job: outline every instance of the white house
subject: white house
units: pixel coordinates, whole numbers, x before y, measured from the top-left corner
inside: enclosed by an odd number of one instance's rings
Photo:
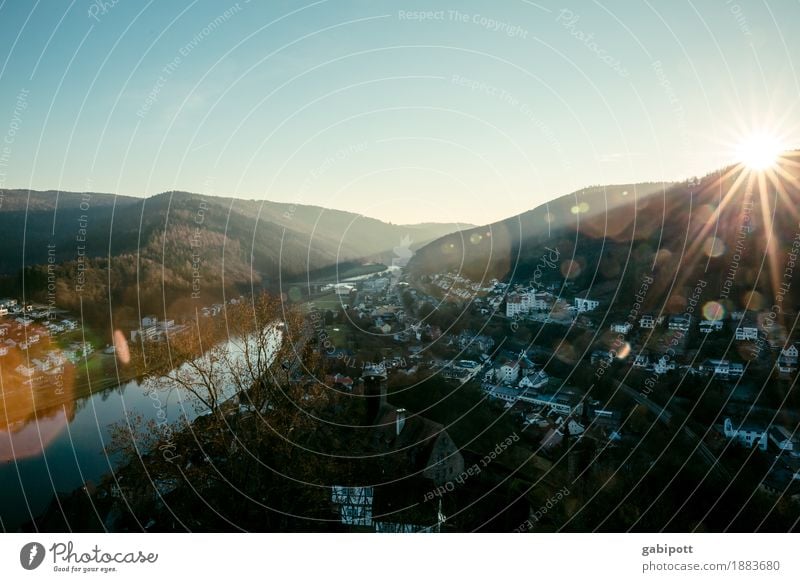
[[[15,369],[16,372],[21,375],[30,378],[35,374],[36,370],[34,367],[28,367],[23,364],[19,364]]]
[[[789,374],[793,373],[797,370],[798,356],[798,348],[793,344],[783,347],[777,359],[777,366],[781,374]]]
[[[634,358],[633,366],[642,368],[646,368],[650,365],[650,361],[648,355],[639,354]]]
[[[547,373],[542,370],[535,373],[527,375],[522,378],[519,383],[519,388],[527,388],[534,389],[539,388],[547,384],[549,377]]]
[[[692,318],[691,314],[674,314],[670,317],[668,326],[669,330],[686,332],[690,329]]]
[[[781,349],[780,358],[783,362],[790,364],[796,364],[798,361],[798,351],[797,347],[793,344],[788,346]]]
[[[726,418],[724,422],[724,433],[725,437],[736,440],[745,447],[749,448],[756,446],[764,452],[767,448],[767,429],[753,424],[743,424],[735,426],[730,418]]]
[[[624,323],[615,323],[611,324],[610,328],[612,332],[616,333],[625,334],[629,333],[631,331],[632,327],[631,323],[626,322]]]
[[[731,362],[728,367],[728,377],[741,377],[744,372],[744,364],[741,363]]]
[[[591,311],[600,306],[600,302],[596,300],[591,300],[587,298],[581,298],[577,297],[573,299],[575,308],[578,313],[582,313]]]
[[[522,395],[520,399],[526,402],[544,407],[561,414],[568,415],[575,413],[580,415],[583,409],[583,404],[579,396],[570,390],[560,390],[554,393],[544,394],[526,393]]]
[[[150,315],[142,318],[141,323],[142,329],[146,328],[156,326],[158,321],[156,315]]]
[[[512,403],[516,402],[525,391],[519,388],[503,386],[492,386],[485,391],[490,397],[506,401]]]
[[[552,303],[552,294],[545,292],[532,292],[529,299],[530,305],[530,309],[535,310],[544,311],[549,309]]]
[[[746,323],[742,322],[735,330],[735,339],[739,341],[753,341],[758,340],[759,332],[757,325],[750,323]]]
[[[594,350],[590,356],[590,360],[592,364],[596,363],[601,362],[611,363],[614,359],[612,354],[610,350]]]
[[[140,335],[145,340],[155,340],[159,335],[159,331],[156,325],[152,325],[136,330],[131,330],[130,335],[131,341],[135,341]]]
[[[646,329],[653,329],[656,324],[655,318],[651,315],[642,315],[639,321],[639,327]]]
[[[708,359],[699,365],[699,371],[705,373],[709,373],[722,376],[728,376],[730,371],[731,364],[728,360],[720,359]]]
[[[500,382],[514,382],[519,378],[520,367],[518,362],[514,361],[510,361],[505,363],[496,370],[495,378]]]
[[[662,356],[662,357],[658,359],[654,366],[654,373],[661,375],[666,373],[676,368],[676,363],[666,356]]]
[[[532,311],[544,311],[549,309],[552,302],[552,297],[549,293],[541,292],[528,291],[521,293],[512,293],[508,295],[506,302],[506,316],[511,317],[522,314],[526,314]]]
[[[699,331],[702,333],[709,333],[715,331],[721,331],[723,327],[723,320],[702,320],[699,325]]]
[[[525,301],[521,295],[517,294],[512,294],[508,296],[506,303],[506,317],[514,317],[521,314],[527,313],[528,309]]]
[[[798,351],[796,346],[792,344],[787,347],[782,348],[777,360],[776,365],[781,374],[793,374],[797,369],[798,355]]]
[[[347,284],[343,283],[340,283],[335,285],[335,294],[340,297],[345,296],[349,296],[356,288],[352,285]]]
[[[43,360],[35,358],[30,361],[35,369],[41,372],[47,372],[51,367],[50,361]]]

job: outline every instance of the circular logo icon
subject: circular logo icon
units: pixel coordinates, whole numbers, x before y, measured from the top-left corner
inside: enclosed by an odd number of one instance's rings
[[[27,570],[33,570],[40,566],[45,557],[45,549],[43,545],[37,542],[30,542],[23,546],[20,552],[20,562],[23,568]]]

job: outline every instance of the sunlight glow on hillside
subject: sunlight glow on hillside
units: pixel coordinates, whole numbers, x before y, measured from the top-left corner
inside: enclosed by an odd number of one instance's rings
[[[739,162],[743,164],[751,170],[762,171],[774,167],[778,162],[781,152],[786,148],[781,140],[773,134],[766,132],[757,132],[746,137],[736,146],[736,157]]]

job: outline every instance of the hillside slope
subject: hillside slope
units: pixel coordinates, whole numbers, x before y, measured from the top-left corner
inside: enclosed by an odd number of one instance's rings
[[[460,227],[456,224],[394,225],[352,213],[310,206],[207,196],[181,192],[167,192],[146,199],[109,194],[0,190],[0,229],[4,234],[4,250],[0,255],[0,275],[4,276],[2,292],[22,295],[44,302],[49,282],[57,291],[57,304],[72,309],[79,308],[79,300],[161,310],[193,297],[208,301],[219,300],[224,290],[238,293],[253,286],[275,287],[281,282],[312,280],[320,274],[370,262],[391,264],[393,258],[407,259],[413,249]]]
[[[503,280],[540,286],[569,283],[575,293],[585,292],[600,300],[620,299],[611,308],[629,305],[645,276],[654,280],[642,308],[663,307],[666,312],[681,312],[696,285],[702,284],[705,301],[724,299],[729,309],[765,310],[780,300],[784,313],[794,312],[800,302],[800,282],[791,283],[796,238],[800,232],[798,206],[800,199],[800,168],[797,151],[784,156],[781,170],[758,174],[741,167],[728,167],[701,178],[674,184],[637,184],[588,188],[497,223],[444,236],[419,250],[408,266],[414,278],[444,271],[459,272],[475,281]]]

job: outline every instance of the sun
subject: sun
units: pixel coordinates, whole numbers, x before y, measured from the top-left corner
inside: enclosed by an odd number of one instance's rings
[[[752,170],[763,171],[774,167],[777,163],[784,148],[780,139],[774,135],[766,132],[758,132],[750,135],[743,139],[738,145],[736,149],[736,155],[738,162]]]

